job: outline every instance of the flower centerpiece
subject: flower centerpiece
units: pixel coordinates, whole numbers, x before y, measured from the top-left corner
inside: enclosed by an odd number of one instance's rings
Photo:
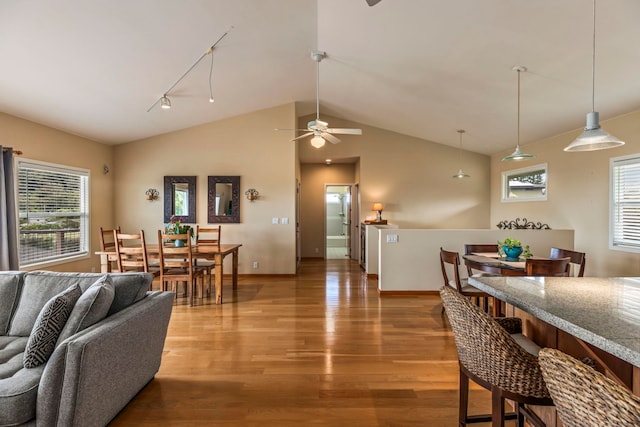
[[[170,216],[170,222],[165,226],[166,234],[187,234],[191,237],[193,237],[193,229],[190,225],[182,224],[179,218],[174,215]],[[183,240],[176,240],[175,242],[176,246],[182,246],[187,242]]]
[[[507,261],[518,261],[521,254],[524,258],[528,258],[532,256],[529,246],[527,245],[523,248],[521,241],[517,239],[507,237],[504,241],[498,241],[498,247],[500,255],[504,254]]]

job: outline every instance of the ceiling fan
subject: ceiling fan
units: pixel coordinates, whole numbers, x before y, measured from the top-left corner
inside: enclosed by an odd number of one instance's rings
[[[373,6],[380,2],[382,0],[366,0],[366,1],[369,6]]]
[[[362,129],[336,128],[329,128],[328,123],[320,120],[319,117],[319,64],[326,55],[326,52],[315,51],[311,53],[312,59],[317,62],[316,89],[316,119],[308,122],[307,129],[292,129],[307,132],[291,140],[293,141],[313,135],[311,141],[311,145],[316,148],[320,148],[325,145],[325,140],[335,144],[342,141],[333,135],[336,134],[341,134],[362,135]],[[278,130],[293,130],[291,129],[275,129]]]

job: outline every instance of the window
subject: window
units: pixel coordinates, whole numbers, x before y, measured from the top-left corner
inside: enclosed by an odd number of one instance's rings
[[[610,236],[609,248],[613,249],[632,252],[640,252],[640,153],[635,155],[614,158],[610,160]]]
[[[19,160],[17,164],[18,184],[19,237],[20,267],[39,265],[72,258],[88,256],[89,224],[89,171],[57,165],[27,160]]]
[[[502,202],[540,201],[547,200],[547,164],[542,164],[529,167],[502,172]]]

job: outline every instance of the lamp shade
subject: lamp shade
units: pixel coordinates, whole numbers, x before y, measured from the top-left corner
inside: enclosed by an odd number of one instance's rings
[[[324,146],[325,144],[325,140],[320,136],[314,136],[311,140],[311,145],[315,148],[320,148]]]
[[[373,204],[372,209],[374,211],[381,211],[383,210],[383,206],[382,203],[377,202]]]
[[[579,136],[568,146],[563,149],[567,152],[588,151],[592,151],[617,147],[625,144],[626,143],[611,135],[600,127],[599,122],[599,112],[591,112],[587,114],[586,125],[583,133]]]

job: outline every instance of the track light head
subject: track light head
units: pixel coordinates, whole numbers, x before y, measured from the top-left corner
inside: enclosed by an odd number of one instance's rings
[[[165,94],[161,99],[161,108],[167,110],[171,108],[171,103],[169,99]]]

